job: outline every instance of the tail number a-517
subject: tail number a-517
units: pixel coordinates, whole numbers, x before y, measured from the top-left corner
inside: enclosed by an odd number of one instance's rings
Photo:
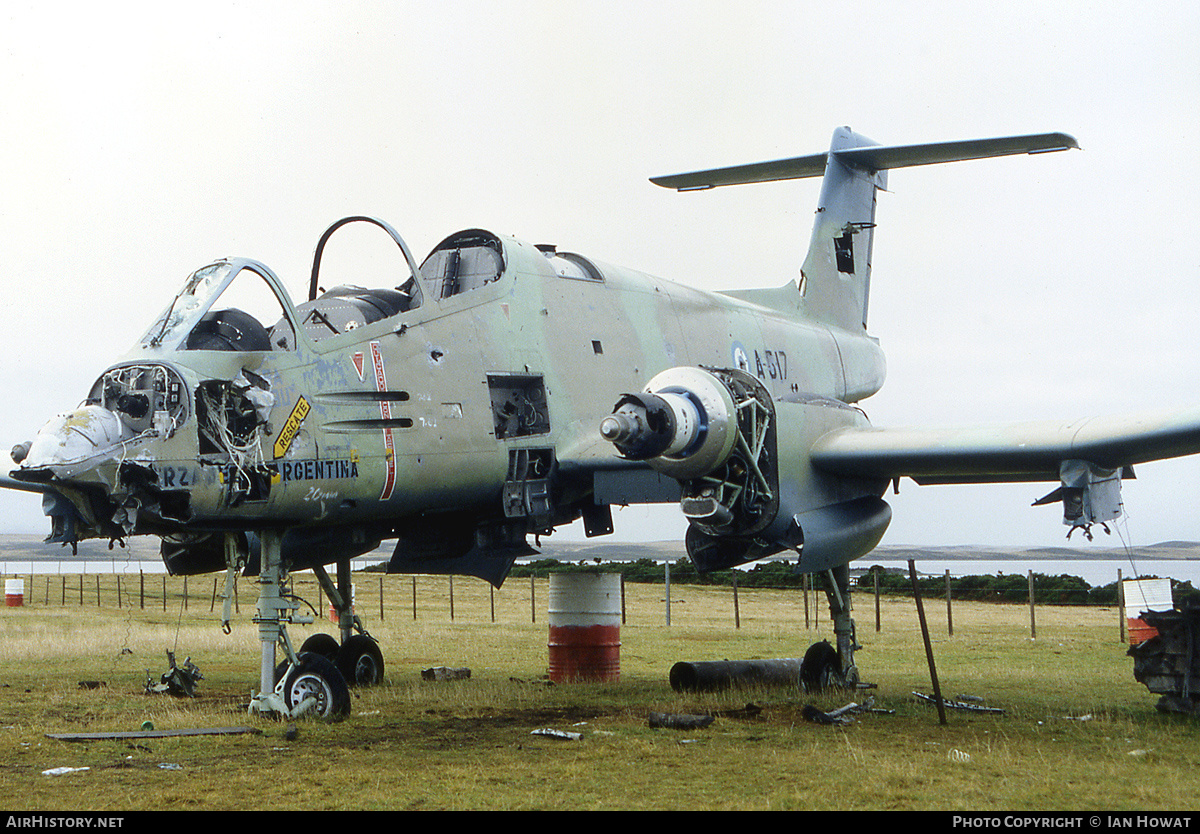
[[[760,355],[759,350],[754,351],[756,370],[756,375],[761,379],[786,380],[788,375],[787,357],[785,351],[777,351],[763,350]]]

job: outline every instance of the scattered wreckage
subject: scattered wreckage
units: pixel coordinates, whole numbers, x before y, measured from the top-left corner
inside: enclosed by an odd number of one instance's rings
[[[1200,662],[1197,649],[1197,638],[1200,633],[1200,606],[1186,605],[1181,609],[1142,612],[1139,618],[1157,633],[1146,640],[1131,646],[1127,652],[1134,660],[1134,677],[1152,692],[1161,696],[1157,704],[1159,711],[1200,716]]]
[[[190,657],[186,658],[183,665],[179,666],[176,662],[174,652],[168,650],[166,653],[169,666],[169,670],[161,676],[158,683],[154,683],[148,672],[145,687],[145,694],[168,694],[178,697],[194,698],[197,683],[204,678],[199,669],[192,661]]]

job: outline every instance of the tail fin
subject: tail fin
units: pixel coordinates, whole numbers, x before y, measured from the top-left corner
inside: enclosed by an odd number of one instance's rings
[[[1075,138],[1058,133],[903,146],[881,146],[843,126],[835,130],[829,153],[653,178],[652,183],[686,192],[721,186],[823,176],[822,188],[808,253],[801,270],[797,308],[823,321],[846,330],[866,329],[871,254],[875,225],[876,190],[887,188],[887,169],[1025,153],[1029,154],[1078,148]]]

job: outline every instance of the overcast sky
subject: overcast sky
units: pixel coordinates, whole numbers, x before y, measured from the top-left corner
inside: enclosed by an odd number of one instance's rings
[[[1049,131],[1073,133],[1084,150],[893,171],[879,205],[869,325],[888,355],[889,381],[864,407],[878,426],[1080,417],[1183,406],[1200,400],[1199,188],[1200,8],[1196,3],[1011,2],[984,8],[959,2],[454,2],[207,2],[190,11],[159,3],[50,4],[8,1],[0,7],[1,280],[6,300],[0,334],[0,441],[3,448],[32,437],[50,415],[75,407],[104,368],[130,347],[190,271],[223,255],[260,258],[303,297],[313,246],[326,225],[347,214],[380,215],[403,234],[419,260],[446,234],[475,225],[709,289],[783,284],[795,276],[809,237],[819,180],[676,194],[649,184],[652,175],[823,151],[836,125],[847,125],[885,145]],[[919,487],[907,481],[893,504],[889,544],[1061,544],[1066,531],[1056,508],[1028,506],[1052,486]],[[1200,537],[1195,488],[1200,458],[1142,466],[1124,491],[1133,544]],[[0,493],[0,532],[46,532],[36,495]],[[631,511],[617,515],[618,537],[643,535]],[[652,534],[683,526],[675,510]]]

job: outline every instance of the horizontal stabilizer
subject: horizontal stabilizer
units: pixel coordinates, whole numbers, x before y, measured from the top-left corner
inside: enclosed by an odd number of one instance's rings
[[[875,145],[834,150],[830,152],[837,159],[850,166],[871,172],[889,169],[1019,154],[1031,154],[1079,148],[1075,138],[1065,133],[1042,134],[937,143],[896,146],[881,146]],[[680,190],[697,190],[729,185],[756,183],[820,176],[825,174],[829,153],[819,154],[650,178],[655,185]]]

